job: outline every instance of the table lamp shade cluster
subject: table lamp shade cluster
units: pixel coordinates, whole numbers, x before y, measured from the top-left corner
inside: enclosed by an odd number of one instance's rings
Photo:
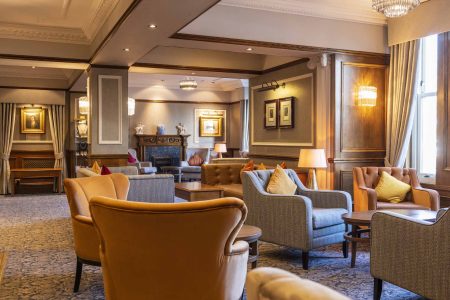
[[[322,168],[327,168],[327,163],[324,149],[301,149],[300,151],[299,158],[298,167],[303,168],[307,168],[309,169],[308,173],[307,188],[317,190],[318,186],[315,171],[315,169]]]
[[[214,150],[217,154],[218,152],[219,158],[222,158],[222,153],[223,153],[227,152],[226,144],[220,143],[216,143],[214,147]]]

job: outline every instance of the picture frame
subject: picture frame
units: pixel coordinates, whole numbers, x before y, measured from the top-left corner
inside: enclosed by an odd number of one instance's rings
[[[198,119],[200,119],[200,137],[221,137],[222,135],[222,129],[223,117],[221,116],[202,116]]]
[[[45,134],[45,110],[42,108],[21,108],[21,134]]]
[[[264,101],[264,128],[267,129],[274,129],[278,128],[278,100],[274,99],[276,100],[268,100]]]
[[[293,128],[295,119],[294,116],[295,116],[294,111],[294,104],[295,98],[293,97],[285,97],[287,98],[283,98],[279,99],[279,128]]]

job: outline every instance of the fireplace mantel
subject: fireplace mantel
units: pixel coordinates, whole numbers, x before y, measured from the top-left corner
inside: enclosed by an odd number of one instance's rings
[[[135,135],[138,140],[138,159],[145,162],[145,148],[148,147],[172,146],[176,146],[181,148],[180,155],[180,160],[185,160],[185,155],[188,144],[187,140],[190,135],[149,135],[144,134],[140,135]]]

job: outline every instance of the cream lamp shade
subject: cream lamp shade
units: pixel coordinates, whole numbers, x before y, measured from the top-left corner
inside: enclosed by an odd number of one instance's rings
[[[222,144],[218,143],[214,145],[214,151],[217,153],[223,153],[227,152],[226,144]]]
[[[327,168],[327,163],[324,149],[301,149],[300,152],[299,158],[298,167],[305,168],[315,169],[316,168]]]

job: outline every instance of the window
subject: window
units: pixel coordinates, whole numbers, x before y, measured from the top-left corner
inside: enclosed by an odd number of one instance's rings
[[[416,134],[415,138],[416,142],[416,167],[420,175],[427,177],[436,175],[437,135],[437,46],[437,35],[432,35],[422,39],[422,48],[420,56],[419,75],[419,83],[417,109],[417,113]]]

